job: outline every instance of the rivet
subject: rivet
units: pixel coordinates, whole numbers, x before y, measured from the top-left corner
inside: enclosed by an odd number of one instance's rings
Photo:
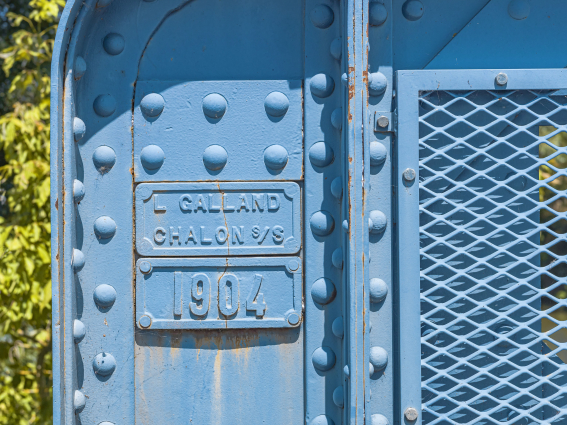
[[[383,94],[386,90],[388,82],[386,77],[382,72],[378,72],[368,74],[368,88],[370,96],[379,96]]]
[[[103,46],[105,51],[109,54],[114,56],[118,55],[123,51],[125,46],[125,42],[124,37],[119,34],[115,33],[111,33],[106,35],[103,41]]]
[[[336,291],[334,283],[330,279],[324,278],[320,278],[313,283],[311,290],[311,294],[314,301],[319,304],[324,305],[328,304],[334,299],[336,295]]]
[[[529,15],[531,9],[530,4],[528,0],[511,0],[508,6],[508,12],[511,17],[516,20],[521,20],[526,19]]]
[[[221,95],[217,93],[213,93],[208,95],[203,99],[202,108],[205,115],[212,119],[219,119],[225,114],[227,107],[227,102],[225,98]]]
[[[370,425],[389,425],[389,423],[388,419],[384,416],[380,414],[372,414],[371,417]]]
[[[349,231],[349,223],[347,219],[346,219],[344,220],[343,220],[342,224],[342,228],[345,233],[348,233]]]
[[[139,264],[139,269],[141,273],[147,274],[151,272],[152,268],[152,266],[150,262],[148,261],[141,261]]]
[[[342,316],[338,316],[333,322],[331,328],[333,334],[338,338],[342,339],[344,336],[344,321]]]
[[[342,248],[337,248],[337,249],[333,251],[331,259],[332,261],[333,266],[339,269],[343,269],[343,252]]]
[[[333,40],[330,47],[330,52],[334,59],[338,60],[339,62],[342,56],[342,40],[340,37]]]
[[[265,98],[264,103],[265,109],[267,114],[273,117],[280,117],[284,116],[287,112],[289,107],[289,101],[287,97],[284,93],[278,92],[277,91],[271,93]]]
[[[102,94],[95,99],[93,103],[93,108],[96,114],[102,117],[108,117],[112,115],[116,109],[116,102],[113,96],[109,94]]]
[[[316,417],[310,422],[310,425],[334,425],[334,424],[333,420],[329,417],[325,415],[320,415]]]
[[[81,140],[84,136],[86,132],[86,128],[85,124],[80,118],[76,117],[75,117],[73,121],[73,128],[74,140],[77,142]]]
[[[156,170],[160,168],[163,164],[165,158],[165,154],[163,150],[159,146],[155,145],[150,145],[143,148],[140,154],[140,160],[144,168],[150,170]]]
[[[500,74],[499,72],[495,78],[495,80],[496,84],[500,86],[505,86],[508,82],[508,77],[506,73],[501,72]]]
[[[369,282],[369,288],[370,302],[374,303],[378,303],[383,301],[386,297],[388,292],[388,287],[386,283],[382,279],[376,278],[372,278]]]
[[[343,371],[344,375],[348,378],[350,377],[350,373],[349,366],[347,365],[345,365],[343,369]]]
[[[164,99],[160,94],[156,93],[150,93],[143,97],[140,103],[140,108],[144,116],[152,118],[158,117],[162,112],[164,108],[165,104]]]
[[[274,171],[278,171],[284,168],[288,161],[288,152],[283,146],[279,145],[272,145],[265,149],[264,154],[264,160],[266,167]]]
[[[373,363],[369,363],[369,376],[372,377],[370,376],[374,375],[375,369],[373,365],[371,364]]]
[[[405,169],[402,175],[403,179],[407,182],[410,183],[414,181],[416,177],[416,173],[414,169],[410,168],[406,168],[408,169]]]
[[[341,73],[341,81],[344,86],[347,87],[349,83],[349,78],[347,73],[343,73],[342,75]]]
[[[111,147],[105,146],[105,145],[97,147],[93,153],[93,162],[98,171],[102,174],[107,173],[112,168],[116,161],[116,155],[114,151]]]
[[[387,151],[384,145],[377,141],[373,141],[369,145],[370,166],[377,166],[381,165],[385,162],[387,155]]]
[[[335,85],[333,78],[328,75],[322,73],[313,76],[310,81],[310,89],[312,94],[320,98],[325,98],[329,96],[333,93]]]
[[[295,259],[290,259],[292,260],[288,261],[287,268],[292,271],[297,271],[299,268],[299,261]]]
[[[75,202],[79,202],[84,198],[85,192],[85,188],[83,184],[83,183],[78,180],[75,179],[73,183],[73,194],[74,200]]]
[[[388,16],[388,12],[385,6],[381,3],[375,2],[371,2],[369,6],[369,21],[370,25],[375,26],[380,26],[384,24]]]
[[[81,412],[84,408],[86,404],[86,398],[84,394],[80,391],[79,390],[75,390],[74,395],[73,406],[74,404],[74,410],[77,412]]]
[[[96,287],[93,293],[93,298],[95,302],[99,307],[106,308],[111,307],[114,303],[116,299],[117,294],[115,289],[111,286],[107,284],[101,284]]]
[[[342,385],[340,386],[339,386],[334,390],[332,395],[333,401],[337,407],[342,408],[344,407],[344,390]]]
[[[297,326],[299,323],[300,322],[300,318],[298,314],[294,312],[292,312],[287,316],[287,320],[290,325],[293,326]]]
[[[421,1],[417,0],[408,0],[403,4],[402,8],[402,12],[405,18],[410,21],[417,21],[423,16],[424,12],[424,7]]]
[[[331,117],[331,123],[335,129],[339,130],[339,132],[342,128],[342,120],[343,116],[342,112],[342,108],[339,107],[332,112]]]
[[[383,128],[387,128],[389,125],[389,118],[383,115],[377,119],[377,123],[379,127]]]
[[[416,421],[418,417],[418,410],[412,407],[408,407],[404,412],[405,419],[411,422]]]
[[[86,333],[86,328],[83,322],[79,320],[75,319],[73,323],[73,335],[75,343],[79,343],[84,337]]]
[[[85,263],[85,257],[81,250],[75,249],[73,249],[72,265],[74,272],[79,272],[83,267]]]
[[[147,315],[142,315],[139,321],[140,327],[144,328],[148,328],[150,327],[152,322],[151,318]]]
[[[331,8],[322,4],[320,4],[311,10],[310,14],[310,18],[314,26],[321,29],[325,29],[331,26],[334,20],[334,14]]]
[[[94,230],[96,235],[98,239],[107,239],[113,237],[116,231],[116,222],[111,218],[107,216],[101,216],[96,219],[94,223]]]
[[[78,81],[82,78],[85,73],[87,69],[87,65],[85,61],[81,56],[77,56],[75,59],[74,68],[74,79]]]
[[[310,221],[310,226],[313,233],[318,236],[326,236],[330,234],[334,229],[335,224],[332,216],[328,211],[321,210],[312,214]]]
[[[318,348],[313,352],[312,357],[312,361],[315,368],[319,370],[324,372],[329,370],[333,368],[335,364],[336,360],[335,354],[331,348],[324,346]]]
[[[228,155],[226,150],[222,146],[218,145],[211,145],[204,150],[203,157],[203,162],[206,168],[212,171],[217,171],[222,169],[226,164],[228,159]]]
[[[372,347],[370,350],[369,360],[376,370],[381,370],[385,368],[388,362],[388,355],[385,349],[381,347]]]
[[[369,231],[373,234],[377,234],[381,233],[385,230],[387,223],[387,219],[385,215],[381,211],[375,210],[370,212],[368,221],[369,225]]]
[[[309,158],[311,162],[314,166],[321,167],[327,166],[333,162],[334,158],[334,151],[326,142],[321,141],[313,144],[309,150]]]
[[[92,362],[94,373],[97,375],[105,377],[112,374],[116,368],[116,361],[114,357],[109,353],[102,352],[96,355]]]
[[[343,194],[342,179],[341,177],[336,177],[332,182],[330,188],[332,194],[337,200],[341,199]]]

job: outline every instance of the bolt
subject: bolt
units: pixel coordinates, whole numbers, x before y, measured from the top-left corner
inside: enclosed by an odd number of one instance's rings
[[[389,120],[388,117],[382,115],[382,116],[379,117],[377,121],[379,127],[383,128],[387,128],[389,124]]]
[[[405,410],[404,415],[406,419],[407,420],[411,422],[416,421],[418,417],[418,412],[415,408],[411,407],[410,407]]]
[[[412,182],[415,180],[416,176],[415,170],[411,169],[412,168],[407,168],[403,173],[403,179],[407,182]]]
[[[508,81],[508,77],[506,73],[504,73],[500,72],[502,73],[498,73],[495,79],[497,85],[501,86],[505,86],[506,85]]]

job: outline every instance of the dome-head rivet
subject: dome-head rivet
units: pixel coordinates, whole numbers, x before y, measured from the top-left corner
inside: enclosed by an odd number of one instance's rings
[[[146,274],[150,273],[152,269],[152,266],[150,262],[148,261],[141,261],[139,264],[139,269],[141,273]]]
[[[342,128],[342,121],[343,117],[342,108],[339,107],[334,110],[331,115],[331,123],[335,129],[339,130],[339,132]]]
[[[531,8],[530,4],[528,0],[511,0],[508,6],[508,12],[511,17],[516,20],[522,20],[526,19],[529,15]]]
[[[280,117],[284,116],[287,112],[289,108],[289,100],[285,94],[277,91],[271,93],[265,98],[264,102],[264,106],[267,114],[273,117]]]
[[[86,405],[86,398],[84,394],[80,391],[79,390],[75,390],[74,395],[73,406],[74,404],[74,410],[77,412],[81,412],[84,408]]]
[[[140,108],[144,116],[150,118],[155,118],[159,116],[163,111],[165,104],[164,98],[160,94],[156,93],[150,93],[143,97],[140,103]]]
[[[83,77],[86,72],[87,68],[87,65],[85,61],[81,56],[77,56],[75,59],[74,68],[74,78],[75,80],[79,80]]]
[[[93,293],[93,298],[95,302],[99,307],[103,308],[107,308],[111,307],[114,303],[116,299],[117,294],[115,289],[111,286],[107,284],[101,284],[96,287]]]
[[[371,347],[369,358],[370,362],[376,370],[380,370],[384,369],[387,365],[388,361],[388,355],[385,349],[381,347]]]
[[[114,372],[116,368],[116,362],[115,358],[111,354],[103,352],[96,355],[93,361],[93,369],[95,374],[104,377],[110,376]]]
[[[332,233],[334,229],[335,223],[333,218],[331,214],[326,211],[322,210],[314,213],[313,214],[310,219],[310,226],[313,233],[318,236],[326,236]]]
[[[312,356],[312,360],[314,367],[320,371],[324,372],[329,370],[333,368],[336,361],[336,357],[334,352],[331,348],[324,346],[318,348],[313,352]]]
[[[84,136],[86,132],[86,126],[84,122],[79,118],[75,117],[73,121],[73,128],[74,140],[77,142],[81,140]]]
[[[331,259],[333,266],[339,269],[343,269],[343,252],[342,248],[338,248],[334,250],[332,254]]]
[[[385,161],[387,156],[387,151],[384,145],[377,141],[373,141],[369,145],[370,166],[378,166],[382,165]]]
[[[384,4],[376,2],[371,2],[369,5],[369,22],[371,26],[379,26],[383,25],[386,21],[388,16],[388,12]]]
[[[85,257],[82,251],[81,251],[77,249],[73,249],[72,265],[74,270],[74,272],[79,272],[83,267],[85,263]]]
[[[274,171],[278,171],[283,169],[287,165],[288,159],[288,152],[283,146],[279,145],[272,145],[265,149],[264,154],[264,160],[266,167]]]
[[[334,404],[338,407],[341,408],[345,407],[344,406],[344,390],[342,385],[334,389],[332,396]]]
[[[84,337],[86,334],[86,328],[83,322],[79,320],[75,319],[73,323],[73,335],[75,343],[79,343]]]
[[[402,13],[405,18],[410,21],[417,21],[423,16],[424,12],[424,7],[422,2],[418,0],[407,0],[402,7]]]
[[[342,316],[338,316],[333,322],[331,328],[333,334],[338,338],[342,339],[344,336],[344,321]]]
[[[339,62],[342,56],[342,40],[340,37],[333,40],[330,47],[330,52],[334,59],[338,60]]]
[[[105,51],[109,54],[113,56],[119,55],[124,49],[125,45],[125,41],[123,36],[119,34],[115,33],[107,34],[103,40],[103,46]]]
[[[322,73],[313,76],[310,81],[310,87],[311,93],[319,98],[325,98],[329,96],[333,93],[335,85],[333,78],[328,75]]]
[[[383,94],[386,90],[388,83],[386,76],[380,72],[370,73],[368,77],[368,88],[370,96],[379,96]]]
[[[93,108],[96,114],[102,117],[109,117],[115,112],[116,108],[116,101],[112,95],[108,94],[102,94],[95,99],[93,103]]]
[[[98,171],[102,174],[108,173],[114,165],[116,161],[116,156],[115,152],[111,147],[107,146],[98,146],[93,153],[93,162]]]
[[[330,303],[335,298],[336,294],[336,289],[334,283],[330,279],[324,278],[320,278],[313,283],[311,290],[311,294],[314,301],[315,302],[321,305],[325,305]]]
[[[334,150],[326,143],[322,141],[313,144],[309,150],[309,153],[308,153],[310,161],[314,166],[322,168],[327,166],[331,164],[334,160]]]
[[[389,425],[389,421],[388,420],[384,415],[378,414],[373,414],[375,415],[371,415],[371,418],[370,425]]]
[[[371,234],[379,234],[385,231],[387,224],[387,218],[383,212],[376,210],[370,212],[368,221],[369,223],[369,230]]]
[[[144,168],[148,170],[155,170],[159,169],[163,165],[165,158],[165,154],[162,148],[156,145],[150,145],[143,148],[140,154],[140,160]]]
[[[328,5],[320,4],[311,10],[310,15],[310,19],[314,26],[321,29],[325,29],[329,27],[333,24],[334,20],[334,14],[332,10]]]
[[[341,177],[337,177],[332,181],[330,189],[332,194],[337,200],[341,199],[343,194],[342,179]]]
[[[227,163],[228,157],[227,151],[223,147],[219,145],[211,145],[206,148],[203,154],[203,162],[206,168],[212,171],[218,171],[223,169]]]
[[[101,216],[95,220],[94,225],[94,231],[98,239],[108,239],[113,237],[116,231],[117,226],[115,221],[111,218],[107,216]]]
[[[75,179],[73,183],[73,193],[74,201],[78,203],[79,202],[84,198],[85,192],[85,188],[83,183],[78,180]]]
[[[211,93],[204,98],[202,105],[203,111],[208,118],[214,119],[218,119],[222,118],[225,113],[227,109],[227,102],[225,98],[221,95],[217,93]]]
[[[152,320],[148,315],[143,315],[140,319],[139,321],[140,327],[144,328],[148,328],[151,326]]]
[[[369,288],[370,302],[374,303],[378,303],[383,301],[386,297],[388,292],[388,287],[386,283],[382,279],[376,278],[371,278],[369,284]]]

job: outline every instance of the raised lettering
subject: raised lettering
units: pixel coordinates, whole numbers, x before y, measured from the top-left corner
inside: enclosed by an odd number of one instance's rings
[[[284,230],[282,226],[277,225],[273,227],[272,232],[273,241],[277,244],[279,244],[283,242],[284,238]]]
[[[221,205],[214,205],[214,198],[215,194],[209,194],[209,212],[219,212],[221,209]],[[219,193],[219,197],[220,199],[220,195]]]
[[[185,242],[186,244],[190,241],[193,241],[194,244],[197,244],[197,241],[195,237],[194,230],[192,226],[189,227],[189,232]]]
[[[180,209],[183,211],[192,211],[192,205],[191,207],[192,202],[192,198],[189,194],[185,194],[180,196],[179,203]]]
[[[238,297],[239,291],[239,280],[234,274],[224,274],[219,281],[219,289],[218,306],[221,313],[227,317],[236,313],[239,308],[239,301]]]
[[[183,302],[182,300],[183,278],[183,273],[178,271],[174,272],[174,315],[181,316],[182,314],[182,306]]]
[[[259,274],[255,274],[253,283],[251,291],[248,296],[246,300],[246,311],[255,311],[256,316],[263,317],[265,313],[267,307],[264,301],[264,295],[259,292],[263,278],[263,276]]]
[[[228,231],[226,227],[220,226],[215,230],[215,235],[216,239],[219,244],[224,244],[226,241],[228,237]]]
[[[196,212],[200,209],[204,212],[207,212],[207,203],[203,195],[201,194],[200,193],[197,197],[196,204],[194,208],[195,213]]]
[[[258,209],[259,211],[263,212],[266,206],[266,194],[255,194],[256,193],[252,194],[252,198],[253,196],[252,210],[255,211]]]
[[[240,244],[244,243],[244,240],[242,234],[244,231],[244,226],[240,226],[240,230],[237,226],[232,226],[232,243],[235,244],[237,240]]]
[[[154,194],[154,211],[157,212],[164,212],[166,211],[166,207],[164,206],[159,206],[158,195],[159,194]]]
[[[224,194],[226,195],[223,195],[223,211],[228,211],[228,212],[236,210],[235,209],[235,207],[228,204],[228,195]]]
[[[276,211],[279,209],[280,205],[280,198],[278,194],[269,194],[268,197],[268,210],[271,211]]]
[[[210,238],[206,238],[205,233],[205,226],[200,226],[200,238],[201,244],[210,244],[212,243],[212,239]]]
[[[169,235],[169,239],[170,245],[172,245],[175,238],[177,239],[179,245],[181,245],[180,235],[181,231],[181,226],[178,226],[178,231],[176,232],[174,232],[174,227],[170,226],[169,229],[170,230]]]
[[[191,290],[192,301],[189,305],[191,313],[199,317],[203,317],[208,313],[210,302],[210,289],[211,285],[209,277],[203,273],[197,273],[192,277]]]
[[[237,211],[240,212],[244,207],[245,211],[249,211],[250,209],[249,201],[247,196],[245,195],[247,194],[241,194],[239,195],[240,205]]]
[[[156,243],[161,244],[165,241],[166,237],[166,231],[165,229],[161,227],[157,227],[154,232],[154,239]]]

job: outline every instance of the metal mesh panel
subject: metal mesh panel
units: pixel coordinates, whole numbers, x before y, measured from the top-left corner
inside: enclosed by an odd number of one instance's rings
[[[567,424],[567,270],[566,257],[567,165],[567,93],[556,91],[430,91],[420,93],[420,221],[422,353],[422,403],[424,424]]]

